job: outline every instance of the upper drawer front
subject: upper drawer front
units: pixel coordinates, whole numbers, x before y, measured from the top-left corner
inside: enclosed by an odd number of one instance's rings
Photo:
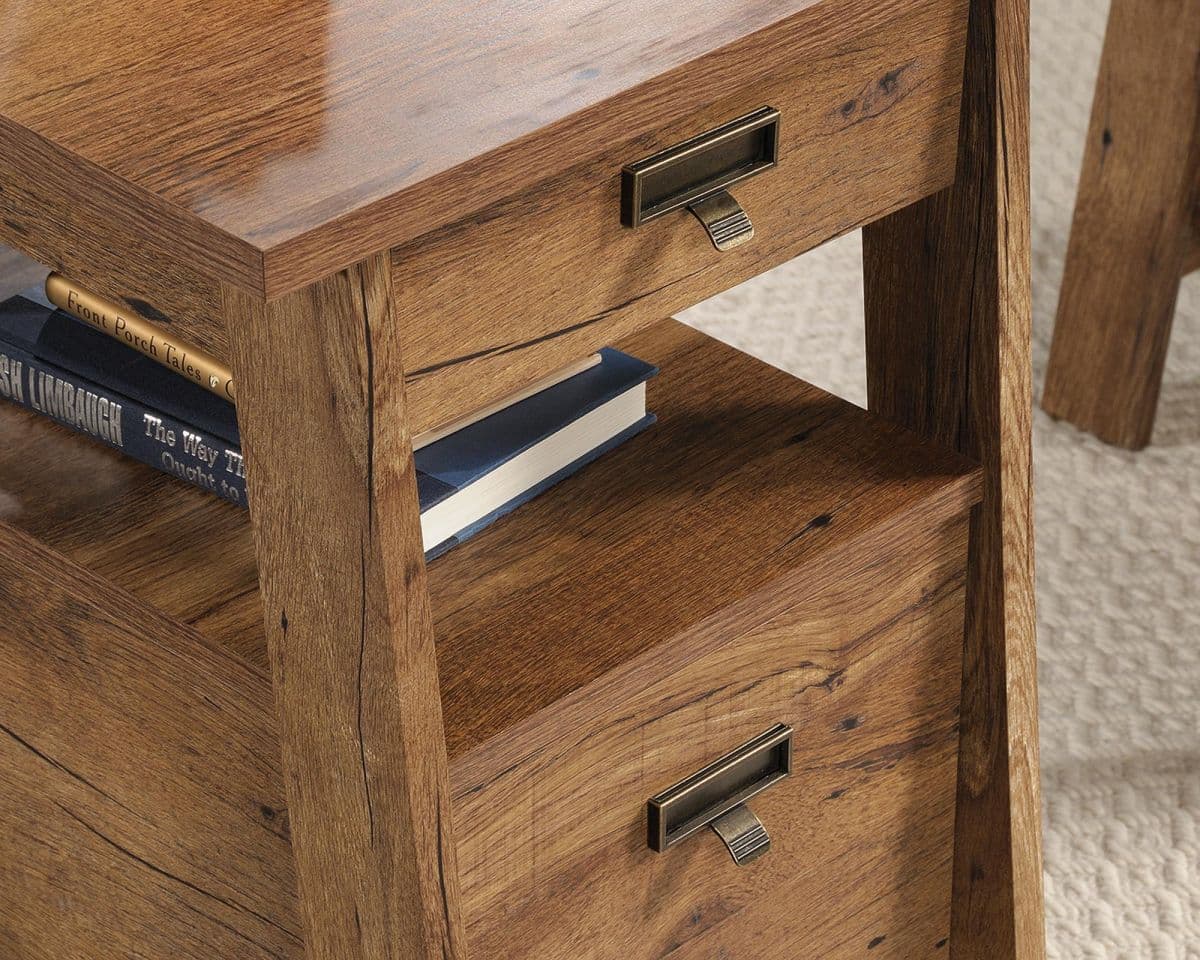
[[[964,0],[915,0],[883,18],[862,17],[852,30],[841,24],[828,26],[829,43],[817,43],[807,34],[792,41],[802,57],[788,44],[764,43],[740,83],[736,71],[714,100],[657,102],[648,94],[644,109],[664,117],[655,132],[617,141],[599,158],[564,170],[528,169],[529,188],[478,213],[394,250],[394,267],[404,323],[408,397],[416,431],[435,425],[558,366],[948,185],[954,176],[966,18]],[[633,230],[621,223],[621,169],[627,165],[766,106],[780,110],[779,166],[731,188],[757,230],[754,240],[729,252],[716,251],[699,222],[683,208]]]
[[[713,634],[737,630],[727,622],[665,644],[672,658],[707,648],[694,662],[631,693],[629,676],[617,691],[598,690],[537,728],[513,734],[496,755],[455,768],[456,833],[473,958],[636,960],[722,957],[726,960],[791,960],[797,956],[831,958],[874,956],[905,958],[936,956],[949,928],[966,527],[962,518],[944,527],[932,521],[848,552],[843,572],[806,585],[793,610],[763,625],[749,626],[735,642],[713,648]],[[772,838],[770,851],[740,868],[707,828],[660,854],[648,849],[646,800],[782,721],[794,728],[793,773],[750,802]]]

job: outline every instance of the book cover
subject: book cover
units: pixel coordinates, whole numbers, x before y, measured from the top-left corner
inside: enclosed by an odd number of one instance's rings
[[[230,402],[237,398],[231,372],[226,365],[197,347],[178,340],[171,331],[128,308],[90,292],[62,275],[52,272],[45,282],[44,293],[51,303],[93,329],[115,340],[126,348],[138,351],[170,371]]]
[[[240,506],[247,506],[244,463],[239,448],[189,422],[41,357],[36,351],[42,326],[51,309],[19,296],[0,304],[0,396],[121,451],[132,458],[199,487]],[[141,358],[142,362],[156,368],[155,362]]]
[[[233,446],[241,444],[234,405],[104,334],[54,307],[41,289],[29,291],[9,303],[22,299],[27,302],[20,316],[11,316],[7,308],[0,336],[40,358],[177,419],[189,421],[197,428]]]
[[[441,482],[445,489],[441,495],[427,503],[422,499],[422,507],[434,506],[442,497],[465,488],[513,458],[624,392],[652,377],[658,371],[652,365],[612,348],[602,348],[600,363],[553,387],[468,426],[416,452],[414,458],[418,471]]]
[[[193,386],[154,362],[66,316],[42,299],[18,296],[0,304],[0,395],[103,442],[140,461],[242,506],[248,504],[234,408],[205,390]],[[414,454],[420,504],[423,513],[657,373],[654,366],[610,348],[603,349],[600,363],[426,446]],[[652,413],[646,416],[469,524],[451,538],[428,546],[427,557],[440,555],[655,422]],[[194,418],[191,403],[204,414]]]

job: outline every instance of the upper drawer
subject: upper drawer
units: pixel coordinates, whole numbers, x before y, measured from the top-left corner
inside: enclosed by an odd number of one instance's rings
[[[712,0],[677,16],[658,0],[626,15],[621,4],[594,0],[540,7],[513,0],[488,0],[488,4],[454,5],[431,29],[450,32],[445,52],[469,87],[408,57],[375,56],[370,79],[356,68],[311,89],[331,93],[304,110],[292,84],[264,82],[263,98],[284,97],[279,113],[259,108],[255,121],[280,122],[295,108],[308,119],[332,113],[296,144],[300,125],[256,139],[243,130],[231,141],[228,112],[186,110],[191,135],[207,135],[175,171],[163,154],[180,146],[167,129],[152,131],[164,139],[88,137],[57,113],[50,119],[87,145],[136,146],[152,175],[179,175],[184,203],[149,204],[150,195],[106,174],[50,140],[16,126],[0,138],[0,239],[132,309],[170,317],[177,335],[226,360],[231,352],[221,310],[219,280],[280,295],[390,246],[394,248],[413,427],[419,432],[493,399],[553,368],[949,184],[954,174],[967,0]],[[758,230],[754,242],[719,255],[690,214],[680,211],[637,231],[620,226],[621,167],[767,105],[782,113],[779,167],[733,191]],[[454,18],[476,21],[483,7],[511,31],[517,18],[529,28],[505,43],[463,50],[468,34],[451,30]],[[229,151],[242,163],[257,155],[262,166],[234,184],[201,189],[200,180],[230,176]],[[362,191],[346,190],[315,204],[311,192],[328,193],[341,175],[362,165]],[[287,64],[288,24],[271,22],[274,66]],[[324,168],[299,177],[314,145],[330,149]],[[403,83],[398,61],[417,71],[428,87]],[[353,136],[335,120],[362,109]],[[371,80],[393,93],[394,101],[371,99]],[[437,13],[400,5],[387,17]],[[120,148],[109,159],[123,170],[134,161]],[[100,101],[72,86],[81,109]],[[93,82],[104,84],[123,70],[97,70]],[[391,43],[372,18],[365,35]],[[514,78],[529,73],[541,79],[527,91]],[[79,57],[74,64],[87,73],[97,65]],[[469,92],[482,83],[489,89],[468,103]],[[109,132],[111,110],[96,121]],[[136,109],[124,122],[145,122]]]
[[[786,43],[762,44],[745,83],[731,82],[716,99],[647,100],[643,110],[660,118],[654,132],[616,140],[597,158],[561,168],[528,169],[529,188],[394,251],[394,269],[403,311],[408,398],[415,431],[434,426],[575,358],[948,185],[954,177],[967,6],[960,0],[923,0],[879,20],[863,19],[855,32],[831,28],[829,44],[806,43],[813,54],[793,59]],[[730,189],[756,227],[754,240],[729,252],[717,252],[698,220],[683,208],[635,229],[622,225],[621,168],[765,106],[780,111],[778,166]],[[587,139],[587,128],[570,127],[563,136]]]

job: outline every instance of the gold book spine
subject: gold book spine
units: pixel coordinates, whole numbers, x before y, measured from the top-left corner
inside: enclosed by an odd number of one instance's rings
[[[51,273],[46,280],[45,289],[47,299],[57,307],[133,349],[137,350],[176,373],[231,402],[237,399],[231,370],[214,357],[181,341],[135,312],[87,291],[57,273]]]

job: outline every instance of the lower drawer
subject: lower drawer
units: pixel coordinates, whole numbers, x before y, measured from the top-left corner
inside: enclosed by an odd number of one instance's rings
[[[663,957],[744,960],[937,955],[948,928],[967,516],[979,495],[979,470],[841,401],[680,325],[666,322],[619,345],[662,367],[648,394],[659,424],[428,566],[464,905],[472,960],[646,960]],[[296,958],[305,955],[251,543],[245,514],[24,414],[0,420],[0,497],[6,504],[0,544],[0,956],[30,960]],[[646,800],[780,722],[794,728],[793,774],[750,802],[773,839],[770,852],[741,868],[707,829],[661,854],[648,849]]]
[[[582,731],[565,731],[462,802],[459,838],[473,957],[554,960],[566,957],[648,960],[665,957],[764,960],[800,957],[936,957],[948,937],[967,523],[963,517],[949,524],[910,527],[905,536],[850,556],[844,575],[811,586],[812,595],[791,609],[624,699],[615,696]],[[661,854],[648,849],[646,799],[781,721],[794,728],[794,772],[748,803],[771,836],[771,850],[754,862],[739,868],[715,833],[707,828]]]
[[[444,612],[437,623],[447,716],[469,703],[494,721],[476,725],[470,742],[450,741],[457,838],[472,957],[597,960],[818,958],[935,956],[948,935],[968,522],[979,475],[864,412],[677,324],[633,338],[622,347],[661,366],[648,398],[659,425],[580,475],[561,497],[543,497],[429,568],[434,607]],[[750,802],[773,840],[768,854],[738,868],[716,834],[707,829],[660,854],[647,844],[647,800],[781,722],[794,728],[794,772]],[[463,652],[487,649],[492,667],[474,678]],[[605,496],[634,484],[638,495]]]

